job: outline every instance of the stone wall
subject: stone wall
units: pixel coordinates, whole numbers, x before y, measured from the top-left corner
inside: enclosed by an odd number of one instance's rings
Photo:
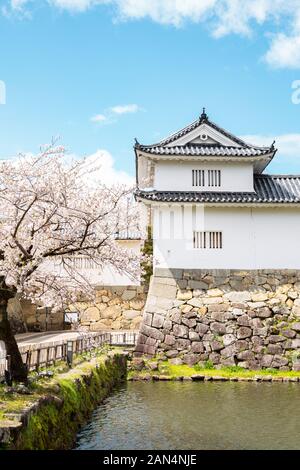
[[[64,316],[63,312],[51,312],[50,309],[40,308],[28,300],[21,299],[18,295],[16,297],[9,300],[8,305],[8,314],[14,333],[21,333],[27,331],[62,330],[64,326]]]
[[[80,325],[90,331],[99,331],[107,329],[139,329],[142,320],[142,316],[147,294],[144,287],[140,286],[125,286],[113,287],[100,287],[96,289],[96,300],[94,304],[83,302],[79,302],[74,305],[74,310],[80,311]]]
[[[80,322],[80,327],[88,331],[99,331],[107,329],[139,329],[141,323],[143,311],[147,295],[145,287],[139,286],[121,286],[112,287],[96,287],[96,299],[95,303],[85,302],[78,302],[70,307],[70,311],[79,312]],[[61,330],[65,328],[63,312],[53,312],[49,309],[39,308],[27,300],[21,300],[17,295],[14,299],[10,299],[8,305],[8,312],[11,324],[15,333],[21,333],[27,331]]]
[[[282,370],[300,370],[300,271],[280,271],[261,270],[257,271],[215,270],[206,271],[202,270],[189,271],[178,269],[171,270],[157,269],[151,282],[137,346],[136,353],[152,355],[159,353],[174,362],[192,365],[209,361],[215,366],[226,366],[237,365],[248,369],[274,368]]]

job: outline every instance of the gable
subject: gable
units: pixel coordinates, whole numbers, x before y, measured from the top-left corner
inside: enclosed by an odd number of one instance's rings
[[[209,123],[202,123],[194,129],[182,136],[175,139],[171,142],[167,144],[168,147],[181,146],[191,144],[203,144],[201,145],[209,144],[220,145],[224,146],[237,147],[239,146],[237,142],[231,139],[212,127]]]

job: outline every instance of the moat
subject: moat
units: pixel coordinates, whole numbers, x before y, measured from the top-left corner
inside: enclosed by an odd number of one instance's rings
[[[296,383],[237,383],[233,382],[221,383],[216,382],[186,383],[167,382],[151,383],[129,382],[118,387],[94,412],[90,420],[82,429],[77,438],[76,449],[95,450],[106,450],[147,449],[152,450],[169,449],[194,449],[199,450],[214,449],[300,449],[300,385]]]

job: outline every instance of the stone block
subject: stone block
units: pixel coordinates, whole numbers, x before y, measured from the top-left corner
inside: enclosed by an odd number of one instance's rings
[[[144,324],[142,324],[140,332],[148,336],[157,340],[163,341],[164,339],[164,334],[159,330],[155,328],[153,328]]]
[[[170,312],[170,318],[172,321],[173,322],[177,324],[181,324],[182,320],[182,315],[180,311],[181,310],[176,309],[172,309]]]
[[[300,322],[296,322],[291,325],[291,329],[297,332],[300,332]]]
[[[259,318],[254,318],[252,319],[251,319],[250,323],[253,328],[263,328],[264,325],[263,324],[261,319]]]
[[[224,347],[223,343],[217,340],[212,340],[211,343],[211,347],[212,351],[218,351],[223,349]]]
[[[230,345],[226,347],[221,350],[221,355],[224,357],[233,357],[236,353],[235,345],[233,344]]]
[[[173,328],[174,335],[178,337],[184,338],[188,338],[189,328],[183,325],[181,325],[175,324]]]
[[[208,325],[202,323],[198,323],[196,327],[196,331],[198,332],[200,336],[202,336],[207,333],[207,332],[209,329]]]
[[[255,356],[253,352],[248,350],[243,350],[245,351],[242,351],[237,354],[237,358],[238,360],[247,361],[251,361],[255,360]]]
[[[177,282],[175,278],[166,277],[162,277],[156,276],[155,277],[153,282],[156,284],[160,284],[173,286],[177,286]]]
[[[273,355],[277,354],[281,354],[282,352],[282,346],[279,344],[269,344],[267,348],[267,353],[269,354],[273,354]]]
[[[251,298],[252,302],[264,302],[268,300],[268,294],[264,292],[256,292],[258,293],[253,293],[251,294]]]
[[[235,348],[236,352],[241,352],[247,350],[249,347],[249,342],[246,340],[239,340],[235,342]]]
[[[258,308],[256,311],[256,316],[260,318],[268,318],[272,316],[272,311],[267,307],[261,307],[263,308]]]
[[[251,296],[249,292],[250,291],[232,291],[230,292],[225,294],[224,297],[225,298],[229,301],[232,302],[242,302],[251,301]]]
[[[129,303],[131,309],[137,310],[141,311],[143,308],[145,304],[145,301],[141,299],[134,299],[136,300],[131,300]]]
[[[101,319],[104,318],[116,320],[121,314],[122,311],[121,306],[117,305],[113,305],[115,306],[110,306],[106,308],[101,313]],[[138,314],[140,314],[139,311]]]
[[[178,356],[178,352],[177,349],[172,349],[170,350],[165,352],[165,353],[168,358],[174,358]]]
[[[166,345],[171,346],[175,344],[175,340],[176,341],[174,336],[170,335],[166,335],[164,340],[165,344],[168,344]]]
[[[274,344],[277,343],[283,342],[287,339],[286,338],[280,335],[270,335],[268,339],[269,339],[269,342]]]
[[[183,275],[183,269],[177,269],[159,268],[155,268],[155,277],[164,277],[176,279],[182,279]]]
[[[189,339],[192,341],[200,341],[200,337],[199,334],[194,331],[189,331]]]
[[[242,316],[245,312],[243,309],[237,308],[233,308],[232,314],[236,317],[238,316]]]
[[[291,342],[290,350],[291,349],[299,349],[300,347],[300,339],[298,338],[294,339]]]
[[[181,311],[183,314],[188,313],[193,309],[193,306],[184,304],[185,305],[182,305],[179,307]]]
[[[123,318],[125,318],[127,320],[131,320],[139,316],[140,316],[140,311],[134,310],[127,310],[123,312]]]
[[[186,325],[190,329],[195,327],[197,323],[196,320],[197,319],[194,319],[182,318],[182,324]]]
[[[250,325],[250,318],[249,316],[245,314],[246,315],[242,315],[237,318],[237,324],[240,326],[244,326],[249,327]]]
[[[240,327],[237,331],[237,337],[238,339],[242,339],[250,337],[252,334],[252,330],[250,328],[246,327]]]
[[[253,331],[253,335],[256,336],[266,337],[268,335],[269,329],[267,326],[266,327],[260,328],[255,328],[254,326]]]
[[[204,347],[202,343],[202,342],[197,341],[193,341],[191,345],[191,352],[196,353],[203,353],[204,351]]]
[[[146,340],[146,344],[148,345],[155,346],[157,345],[157,340],[154,338],[148,337]]]
[[[269,368],[271,367],[273,359],[273,355],[268,354],[264,354],[266,355],[263,355],[260,362],[262,367]]]
[[[219,312],[220,314],[228,311],[229,305],[228,303],[223,303],[221,304],[212,304],[208,306],[208,312],[212,313],[212,317],[216,319],[213,315],[216,314],[216,317]],[[222,320],[217,320],[220,321]]]
[[[187,303],[189,306],[194,307],[201,308],[199,307],[203,306],[203,304],[202,300],[198,298],[194,298],[190,299]]]
[[[233,334],[225,334],[222,339],[223,341],[224,346],[228,346],[234,343],[237,339],[235,335]]]
[[[207,283],[206,283],[202,281],[189,280],[188,283],[188,287],[191,289],[202,289],[206,290],[208,287]]]
[[[81,314],[80,319],[85,322],[88,321],[92,322],[96,322],[100,320],[100,313],[97,307],[93,306],[92,306],[88,308]],[[106,318],[103,316],[102,314],[103,318]]]
[[[153,327],[158,328],[162,328],[164,324],[165,318],[164,316],[158,314],[154,314],[153,316],[152,325]]]
[[[153,314],[151,313],[146,312],[145,314],[144,312],[143,318],[143,322],[148,326],[152,326],[152,324]]]
[[[151,292],[154,296],[165,299],[170,299],[174,300],[176,296],[176,293],[177,289],[175,286],[160,284],[155,284],[155,282],[152,286]]]
[[[180,289],[177,293],[177,297],[176,295],[177,300],[184,301],[186,301],[192,299],[193,297],[192,291],[180,291]]]
[[[205,315],[207,313],[208,309],[206,306],[202,306],[204,307],[200,307],[198,310],[198,314],[201,315]]]
[[[135,295],[136,297],[136,292],[133,290],[129,290],[125,289],[121,297],[123,301],[124,300],[130,300],[134,299]]]
[[[216,322],[214,322],[210,324],[210,328],[211,332],[216,334],[219,335],[225,335],[226,333],[226,328],[224,324],[222,323]]]
[[[215,289],[211,289],[207,290],[206,296],[207,294],[210,297],[219,297],[223,296],[223,291],[217,288],[213,288]]]
[[[199,354],[191,353],[187,353],[189,354],[185,354],[182,359],[184,363],[190,366],[194,366],[196,364],[200,361],[200,356]]]
[[[185,350],[189,348],[190,346],[190,341],[188,339],[184,339],[178,338],[180,339],[177,339],[175,344],[174,347],[179,350]]]
[[[221,359],[221,357],[219,353],[213,352],[209,354],[209,360],[214,364],[212,365],[216,365],[220,363]]]
[[[288,359],[280,355],[276,355],[273,357],[272,366],[272,367],[277,368],[284,366],[286,366],[288,363]]]
[[[163,326],[164,329],[170,331],[172,330],[172,327],[173,325],[171,320],[165,319]]]
[[[281,335],[287,338],[294,338],[296,336],[296,332],[294,330],[290,329],[286,328],[288,329],[281,330]]]

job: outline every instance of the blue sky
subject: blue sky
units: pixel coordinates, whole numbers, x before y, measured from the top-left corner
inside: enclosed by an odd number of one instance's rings
[[[193,121],[205,106],[211,119],[239,136],[247,136],[259,144],[270,143],[276,137],[280,153],[269,169],[274,172],[300,173],[300,105],[292,102],[292,83],[300,79],[300,1],[263,0],[257,1],[211,0],[67,0],[0,0],[0,79],[6,84],[6,105],[0,105],[0,124],[1,128],[0,157],[7,158],[19,152],[36,152],[40,145],[49,141],[58,134],[70,152],[79,156],[92,155],[102,148],[113,157],[116,170],[134,174],[133,140],[136,136],[141,143],[153,143]]]

